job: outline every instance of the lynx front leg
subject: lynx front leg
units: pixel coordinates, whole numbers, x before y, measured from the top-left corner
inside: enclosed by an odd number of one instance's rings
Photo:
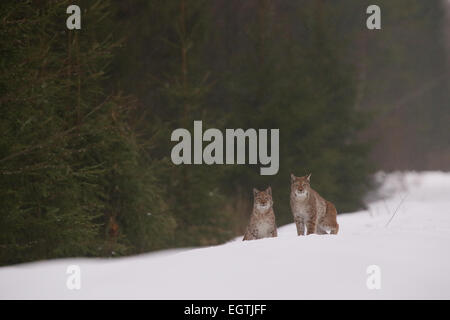
[[[250,240],[255,240],[256,238],[256,237],[253,232],[251,232],[250,228],[248,228],[244,236],[243,241]]]
[[[277,229],[274,229],[271,233],[271,237],[277,237]]]
[[[311,217],[307,222],[307,232],[306,234],[308,235],[316,233],[316,221],[315,217]]]
[[[297,230],[298,237],[299,236],[303,236],[305,233],[305,226],[304,219],[299,217],[294,218]]]

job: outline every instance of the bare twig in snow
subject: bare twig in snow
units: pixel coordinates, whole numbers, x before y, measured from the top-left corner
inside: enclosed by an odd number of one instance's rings
[[[385,227],[389,227],[388,226],[396,214],[398,210],[401,206],[408,195],[407,193],[402,199],[401,201],[394,212],[390,219],[387,223]]]

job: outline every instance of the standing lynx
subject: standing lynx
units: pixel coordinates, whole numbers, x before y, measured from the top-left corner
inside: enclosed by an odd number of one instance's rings
[[[263,191],[258,191],[257,189],[253,189],[254,199],[254,204],[252,213],[248,227],[244,236],[243,240],[253,240],[260,239],[268,237],[277,237],[277,231],[274,212],[273,208],[272,191],[270,186],[267,190]]]
[[[322,234],[326,234],[329,232],[332,234],[338,234],[339,226],[337,222],[337,212],[335,206],[330,202],[324,199],[314,190],[310,186],[310,180],[311,174],[303,177],[297,177],[291,174],[291,185],[290,204],[297,230],[298,235],[304,235],[306,225],[307,233],[308,235],[313,233]]]

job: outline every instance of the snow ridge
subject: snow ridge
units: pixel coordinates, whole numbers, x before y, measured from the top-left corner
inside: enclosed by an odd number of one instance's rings
[[[158,253],[117,259],[62,259],[0,268],[0,299],[347,299],[450,299],[450,173],[438,172],[398,172],[389,174],[379,173],[377,177],[381,185],[375,201],[369,204],[367,210],[337,216],[341,231],[336,235],[297,237],[294,223],[279,228],[279,237],[259,240],[242,242],[240,238],[220,246]],[[69,276],[66,272],[68,265],[79,265],[81,272],[81,290],[69,290],[66,284]],[[379,265],[381,289],[373,291],[367,287],[368,266]]]

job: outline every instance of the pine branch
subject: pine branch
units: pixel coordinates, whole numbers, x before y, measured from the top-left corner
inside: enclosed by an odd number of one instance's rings
[[[56,140],[66,137],[74,131],[79,128],[78,125],[77,125],[63,132],[48,139],[46,143],[39,144],[37,145],[31,146],[20,151],[10,155],[4,158],[0,159],[0,163],[3,162],[16,158],[20,156],[28,154],[38,149],[41,149],[50,145]],[[108,102],[111,96],[110,94],[101,104],[100,104],[88,113],[82,118],[82,123],[87,118],[100,109]]]

